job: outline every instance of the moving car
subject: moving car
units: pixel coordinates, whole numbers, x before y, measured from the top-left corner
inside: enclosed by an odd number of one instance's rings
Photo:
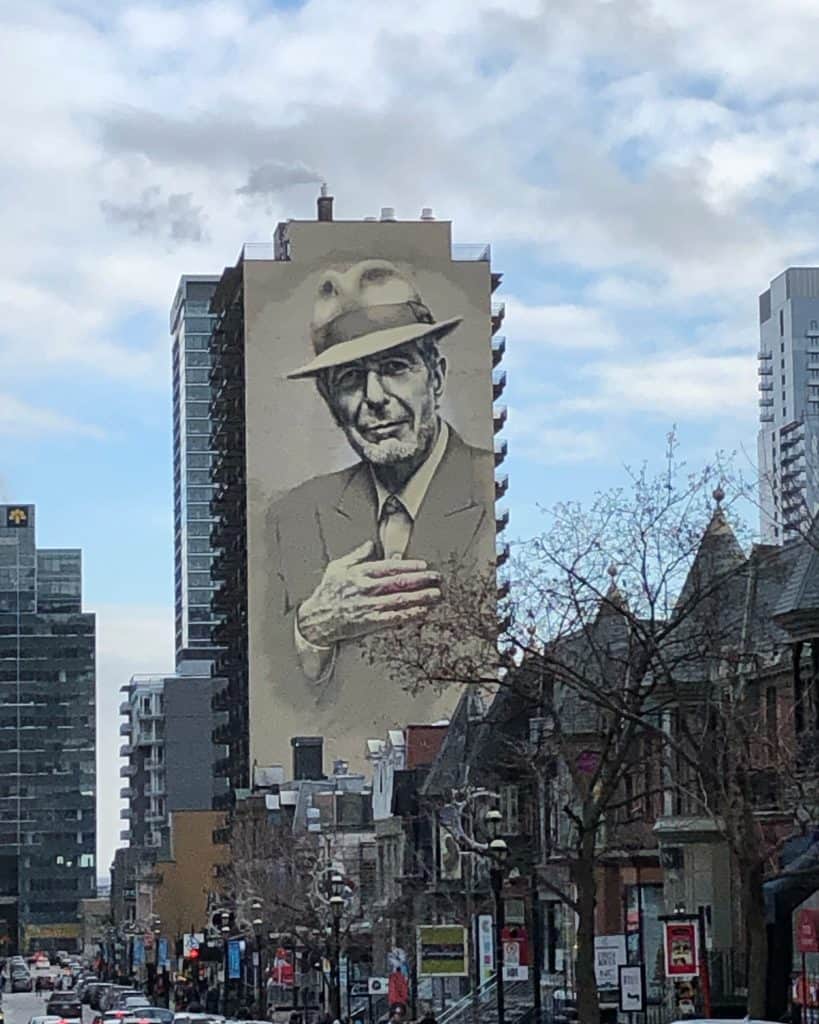
[[[56,992],[49,998],[46,1008],[47,1015],[56,1015],[63,1020],[68,1021],[76,1021],[81,1024],[82,1020],[82,1007],[80,1002],[74,994]]]
[[[135,989],[115,994],[109,1001],[106,1009],[113,1010],[135,1010],[149,1005],[147,996],[142,992]]]

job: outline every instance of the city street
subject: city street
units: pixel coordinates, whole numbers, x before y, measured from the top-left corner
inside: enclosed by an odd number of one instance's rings
[[[27,1024],[31,1017],[45,1013],[46,998],[35,993],[18,993],[14,994],[4,993],[2,1001],[6,1024]],[[93,1016],[93,1012],[85,1005],[83,1011],[83,1024],[89,1024]]]

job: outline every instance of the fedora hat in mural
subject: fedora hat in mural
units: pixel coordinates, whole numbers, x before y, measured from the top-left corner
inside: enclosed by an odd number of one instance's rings
[[[462,320],[460,316],[436,322],[410,279],[392,263],[385,260],[371,259],[356,263],[345,271],[327,270],[320,279],[310,330],[315,356],[309,363],[287,374],[291,379],[311,377],[326,369],[361,359],[412,341],[429,337],[442,338],[452,332]]]

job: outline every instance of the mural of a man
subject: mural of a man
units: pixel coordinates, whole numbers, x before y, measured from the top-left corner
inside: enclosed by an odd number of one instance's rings
[[[275,555],[277,566],[270,609],[285,627],[277,632],[281,643],[292,645],[304,681],[320,699],[322,687],[340,673],[339,661],[346,647],[371,633],[424,618],[442,598],[442,571],[448,564],[471,565],[487,555],[487,531],[494,531],[494,511],[487,483],[493,476],[493,453],[469,446],[439,414],[446,383],[448,363],[438,347],[461,323],[460,316],[436,322],[409,277],[387,260],[368,259],[344,271],[328,270],[320,279],[310,330],[315,357],[288,377],[312,380],[359,461],[343,470],[307,480],[273,505],[267,522],[269,548]]]

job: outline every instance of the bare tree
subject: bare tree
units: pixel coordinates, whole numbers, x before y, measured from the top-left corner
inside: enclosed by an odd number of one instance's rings
[[[567,503],[552,510],[545,532],[516,548],[501,604],[495,606],[494,578],[460,577],[454,567],[447,577],[448,599],[437,618],[370,641],[374,657],[390,660],[396,686],[475,686],[491,693],[507,690],[529,705],[541,724],[535,749],[526,751],[526,771],[536,779],[541,814],[552,812],[540,856],[565,864],[568,884],[560,884],[545,871],[542,881],[576,912],[578,920],[576,970],[580,1019],[590,1024],[600,1021],[594,966],[595,913],[598,866],[625,842],[626,825],[652,821],[669,781],[662,771],[668,749],[686,746],[667,731],[668,715],[697,682],[711,679],[726,647],[736,643],[734,619],[713,614],[721,596],[746,570],[740,546],[722,558],[720,545],[708,573],[696,569],[703,550],[722,529],[724,493],[713,497],[723,473],[719,466],[689,474],[678,458],[674,435],[668,438],[664,471],[653,477],[645,468],[629,474],[629,488],[598,494],[587,509]],[[646,775],[647,759],[655,775]]]

